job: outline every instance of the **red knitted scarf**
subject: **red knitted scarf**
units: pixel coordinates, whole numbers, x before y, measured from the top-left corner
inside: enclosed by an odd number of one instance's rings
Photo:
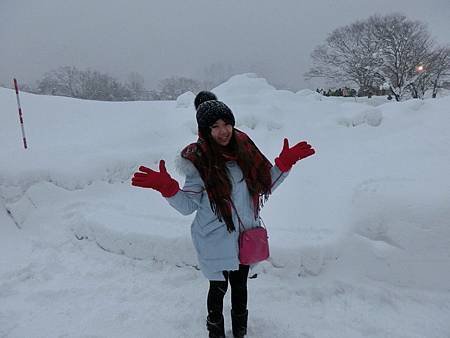
[[[200,136],[197,142],[190,144],[182,150],[181,156],[191,161],[198,171],[205,185],[213,212],[217,215],[220,220],[226,223],[228,231],[234,231],[235,227],[232,220],[232,215],[231,184],[229,178],[223,176],[219,173],[228,172],[225,170],[221,171],[211,164],[211,152],[207,141]],[[224,163],[229,160],[235,160],[242,170],[249,191],[253,201],[255,218],[257,218],[261,207],[268,197],[271,191],[271,172],[272,165],[261,152],[250,138],[244,132],[234,129],[234,136],[239,152],[229,153],[222,153]],[[245,161],[252,164],[248,168],[247,173],[244,172],[245,165]],[[216,170],[215,174],[211,174],[212,170]]]

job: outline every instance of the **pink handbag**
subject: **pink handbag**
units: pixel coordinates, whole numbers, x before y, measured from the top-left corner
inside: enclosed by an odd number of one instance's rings
[[[245,230],[245,229],[239,216],[236,209],[233,203],[233,207],[237,215],[240,227],[239,244],[239,260],[241,264],[246,265],[251,265],[265,260],[270,257],[269,251],[268,236],[267,231],[265,227],[261,226],[256,227]],[[259,221],[262,221],[261,217]]]
[[[248,265],[254,264],[266,260],[269,256],[269,250],[268,237],[266,228],[259,226],[261,227],[252,228],[241,232],[239,238],[239,259],[241,264]]]

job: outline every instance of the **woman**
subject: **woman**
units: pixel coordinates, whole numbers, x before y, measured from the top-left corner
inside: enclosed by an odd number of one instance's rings
[[[272,191],[284,180],[292,166],[299,160],[314,154],[314,150],[307,142],[301,142],[291,148],[285,138],[282,151],[275,161],[275,167],[270,163],[246,134],[234,128],[235,120],[232,111],[211,92],[204,91],[197,95],[194,102],[197,113],[197,118],[199,139],[182,150],[181,155],[187,169],[184,187],[180,190],[178,182],[167,173],[163,159],[160,163],[158,172],[142,166],[132,179],[132,185],[158,190],[176,210],[185,215],[197,212],[191,227],[192,240],[197,252],[200,269],[210,282],[207,300],[207,327],[210,337],[225,337],[223,310],[223,299],[230,282],[231,288],[231,313],[233,337],[244,337],[247,332],[247,279],[249,271],[249,265],[239,264],[238,251],[239,230],[260,226],[259,212],[262,205]]]

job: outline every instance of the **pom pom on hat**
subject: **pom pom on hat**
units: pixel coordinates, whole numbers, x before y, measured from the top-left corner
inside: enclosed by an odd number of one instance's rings
[[[211,100],[217,100],[217,98],[215,94],[209,91],[200,91],[196,96],[194,102],[195,109],[197,110],[200,104],[201,104],[204,102]]]

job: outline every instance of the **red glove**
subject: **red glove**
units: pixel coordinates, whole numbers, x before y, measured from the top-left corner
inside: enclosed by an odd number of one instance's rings
[[[175,195],[179,190],[179,186],[178,182],[171,177],[167,172],[164,160],[160,160],[159,167],[159,172],[155,171],[144,166],[139,166],[139,172],[134,173],[132,180],[132,185],[137,187],[150,188],[154,189],[160,192],[163,197],[171,197]]]
[[[312,155],[316,152],[306,141],[299,142],[291,148],[289,148],[288,138],[285,138],[283,148],[279,156],[275,159],[275,163],[279,169],[283,172],[289,171],[296,162],[302,159]]]

